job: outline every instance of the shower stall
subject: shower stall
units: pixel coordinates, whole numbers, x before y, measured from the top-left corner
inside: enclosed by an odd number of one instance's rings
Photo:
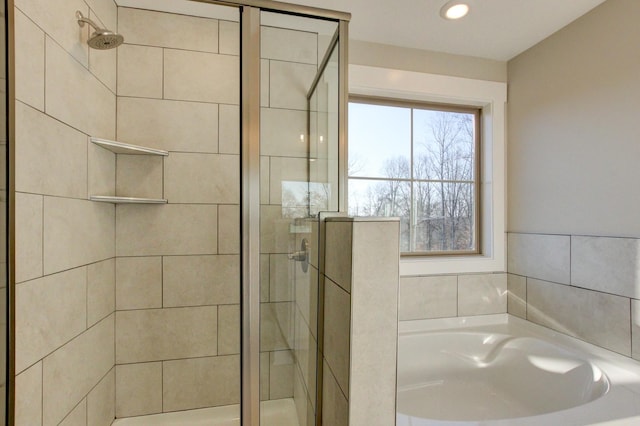
[[[348,14],[273,1],[255,0],[183,0],[179,1],[97,0],[59,5],[53,2],[16,0],[8,2],[10,84],[9,190],[10,218],[9,277],[10,341],[8,425],[45,425],[67,423],[134,425],[210,421],[220,425],[321,425],[323,401],[322,360],[323,306],[318,270],[307,260],[320,249],[312,231],[318,229],[320,212],[344,212],[347,42]]]

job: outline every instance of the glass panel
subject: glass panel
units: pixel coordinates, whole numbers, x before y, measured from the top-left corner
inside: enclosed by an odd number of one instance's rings
[[[338,24],[334,22],[263,12],[261,16],[261,108],[261,138],[260,145],[261,167],[261,322],[261,425],[314,425],[316,404],[318,279],[317,261],[308,261],[307,253],[317,251],[308,249],[318,229],[317,220],[309,216],[337,207],[337,147],[337,93],[338,72],[337,55],[330,55],[325,69],[319,70]],[[308,95],[317,79],[316,90],[308,100]]]
[[[349,145],[349,176],[358,177],[405,178],[410,178],[411,144],[411,108],[357,103],[351,102],[349,106],[349,131],[348,135]]]

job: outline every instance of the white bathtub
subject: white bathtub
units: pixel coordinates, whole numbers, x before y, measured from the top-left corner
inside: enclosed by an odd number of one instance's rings
[[[398,365],[397,426],[456,425],[533,425],[539,426],[604,425],[640,425],[640,363],[625,357],[509,315],[505,314],[437,320],[403,321],[400,326]]]

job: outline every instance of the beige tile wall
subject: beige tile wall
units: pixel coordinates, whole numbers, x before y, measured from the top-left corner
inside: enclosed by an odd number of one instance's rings
[[[117,8],[113,0],[44,2],[32,0],[17,0],[15,4],[16,76],[16,355],[16,425],[76,425],[107,426],[113,421],[115,406],[114,366],[115,254],[115,206],[87,201],[89,187],[103,185],[100,175],[90,176],[89,161],[97,160],[96,153],[88,149],[88,136],[114,138],[116,129],[115,52],[89,51],[87,44],[88,28],[81,29],[75,22],[76,10],[113,28],[116,24]]]
[[[238,25],[211,19],[126,8],[118,8],[119,31],[125,35],[125,43],[118,49],[117,140],[170,151],[165,159],[118,156],[116,169],[118,194],[167,198],[168,205],[153,206],[135,205],[117,207],[116,216],[116,396],[116,418],[238,403],[240,398],[239,349],[240,260],[239,255],[239,56],[231,41],[239,38]]]

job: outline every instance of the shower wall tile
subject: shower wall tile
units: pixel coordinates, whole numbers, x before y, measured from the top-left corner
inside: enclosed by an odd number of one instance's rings
[[[26,192],[85,199],[87,198],[87,139],[84,134],[20,102],[16,102],[16,190]]]
[[[215,355],[217,351],[217,307],[213,306],[199,307],[122,311],[116,312],[116,359],[118,364]]]
[[[308,423],[307,419],[309,416],[308,410],[312,410],[307,397],[306,389],[303,383],[300,371],[295,367],[293,374],[293,398],[296,410],[297,420],[297,424],[301,426],[312,426],[312,423]]]
[[[294,261],[289,259],[287,254],[272,254],[270,257],[270,276],[269,283],[271,284],[269,288],[270,294],[269,300],[272,302],[294,301],[294,283],[292,278]]]
[[[219,20],[219,54],[240,55],[240,27],[238,22]]]
[[[508,290],[507,299],[507,311],[509,314],[517,316],[526,320],[527,304],[527,296],[526,277],[512,274],[507,274],[507,286]]]
[[[333,374],[325,360],[323,371],[323,393],[322,398],[323,402],[322,409],[322,415],[323,423],[334,426],[349,426],[349,407],[347,399],[341,390]]]
[[[261,254],[260,257],[260,303],[269,302],[270,296],[270,281],[269,283],[270,275],[270,254]]]
[[[114,239],[113,225],[115,220],[114,206],[103,203],[96,203],[90,201],[51,197],[44,197],[44,273],[48,274],[113,257],[115,244]]]
[[[324,322],[324,334],[323,353],[326,360],[330,366],[340,388],[344,394],[349,394],[350,341],[350,327],[347,325],[351,324],[351,302],[350,295],[330,280],[325,280]]]
[[[291,351],[286,350],[282,351],[275,351],[270,353],[269,399],[273,400],[277,399],[290,398],[293,396],[293,371],[295,367],[293,355]]]
[[[571,248],[570,237],[561,235],[528,234],[508,233],[508,272],[562,284],[570,284],[570,252]]]
[[[88,193],[97,195],[116,194],[116,154],[95,144],[87,141],[88,147]]]
[[[269,400],[269,372],[270,352],[261,352],[260,355],[260,401]]]
[[[16,425],[42,425],[42,362],[40,361],[16,376],[15,381],[15,407],[14,412]]]
[[[260,156],[260,204],[270,204],[269,200],[270,196],[270,185],[271,163],[271,157],[267,156]]]
[[[527,279],[527,316],[528,320],[603,347],[627,356],[631,356],[631,319],[630,315],[631,307],[630,299],[618,296],[532,279]]]
[[[88,53],[89,49],[86,43],[89,34],[88,24],[81,28],[76,24],[75,14],[77,10],[81,11],[85,17],[89,15],[89,9],[84,1],[80,0],[62,0],[55,2],[43,2],[36,0],[17,0],[14,5],[27,16],[50,37],[76,60],[86,68],[88,64]],[[47,47],[47,55],[49,55],[49,51]]]
[[[281,302],[279,303],[262,303],[260,313],[260,348],[261,352],[271,351],[286,350],[290,348],[292,344],[290,336],[293,329],[293,308],[291,302]]]
[[[240,260],[238,255],[210,255],[208,256],[164,256],[163,261],[163,307],[170,307],[207,305],[230,304],[240,303]]]
[[[238,105],[219,105],[219,136],[218,140],[219,144],[219,153],[224,154],[240,154],[240,113]]]
[[[44,110],[45,76],[45,34],[28,18],[19,10],[15,10],[15,87],[16,99],[42,111]]]
[[[340,286],[347,292],[351,292],[352,264],[352,242],[353,224],[350,222],[326,222],[325,262],[326,268],[325,273],[332,281]]]
[[[261,155],[307,158],[307,143],[301,137],[307,134],[306,112],[302,111],[279,109],[261,108],[261,140],[262,142]]]
[[[87,324],[87,308],[86,304],[87,270],[83,267],[48,276],[21,284],[16,287],[16,371],[20,372],[84,331]]]
[[[270,107],[299,110],[307,111],[307,94],[317,72],[317,65],[312,65],[271,60],[270,63]]]
[[[260,106],[268,108],[269,106],[269,83],[270,79],[269,66],[269,60],[265,59],[261,59],[260,63],[261,65],[260,77],[261,81],[260,82],[261,85],[260,90]]]
[[[87,403],[85,398],[64,418],[64,420],[57,425],[59,426],[85,426],[87,422]]]
[[[130,196],[152,198],[163,198],[163,157],[143,155],[128,155],[118,154],[116,162],[116,193],[120,196]]]
[[[118,96],[129,96],[161,99],[163,95],[163,49],[154,47],[124,44],[117,49],[118,61],[118,71],[117,92]]]
[[[151,362],[144,363],[116,365],[116,384],[115,413],[117,418],[159,413],[162,413],[162,362]]]
[[[627,297],[640,298],[640,239],[630,238],[618,238],[571,236],[571,285]]]
[[[632,357],[637,360],[640,360],[640,301],[632,299],[631,302],[632,332]]]
[[[218,148],[218,105],[199,102],[187,102],[164,100],[118,97],[117,121],[118,125],[118,140],[125,142],[171,151],[216,153]]]
[[[301,372],[300,380],[302,380],[305,389],[309,395],[310,400],[315,404],[316,382],[317,343],[303,317],[298,310],[296,313],[296,321],[294,345],[294,353],[298,368],[294,369]]]
[[[402,277],[401,280],[399,300],[399,319],[404,320],[427,319],[431,318],[452,317],[457,316],[457,276],[430,276],[428,277]]]
[[[239,57],[170,49],[164,49],[164,98],[172,99],[233,104],[239,104]]]
[[[163,362],[163,407],[165,412],[213,406],[236,404],[240,402],[240,357],[236,355],[167,361]]]
[[[128,43],[142,45],[166,47],[171,48],[218,53],[218,20],[191,16],[122,7],[118,11],[118,31],[124,35]]]
[[[90,8],[92,12],[96,14],[99,19],[106,27],[116,31],[118,26],[118,8],[116,4],[113,0],[84,0]]]
[[[306,206],[306,200],[308,187],[306,184],[308,177],[308,160],[302,158],[270,157],[269,198],[269,204],[283,204],[282,193],[289,192],[300,196],[295,200],[299,202],[295,205]],[[291,201],[284,201],[290,206]],[[300,194],[300,188],[304,191]]]
[[[268,59],[311,64],[317,64],[317,37],[316,33],[307,32],[271,27],[262,26],[261,31],[261,56]]]
[[[458,276],[458,315],[463,316],[507,313],[507,275],[503,273],[497,274],[486,274],[464,275]]]
[[[84,333],[44,359],[43,366],[43,422],[45,426],[58,424],[71,409],[86,396],[89,392],[105,375],[114,366],[114,353],[113,349],[114,335],[114,317],[110,316],[88,330]]]
[[[240,212],[239,205],[220,205],[218,208],[218,253],[223,254],[239,254],[240,250]]]
[[[87,326],[91,326],[113,313],[115,309],[115,266],[116,262],[115,259],[109,259],[104,261],[92,264],[87,266]]]
[[[115,368],[112,368],[106,375],[87,396],[87,426],[110,426],[115,416]]]
[[[225,355],[240,354],[240,323],[241,319],[240,314],[240,305],[224,305],[218,307],[218,355]]]
[[[116,220],[116,237],[117,245],[116,252],[118,256],[186,255],[193,254],[215,254],[217,249],[217,207],[209,205],[173,205],[151,206],[121,205],[117,207]]]
[[[277,205],[261,205],[260,223],[261,233],[260,249],[261,253],[288,253],[290,248],[289,233],[289,226],[291,219],[282,216],[282,207]]]
[[[302,318],[315,339],[316,336],[317,324],[317,309],[318,287],[318,272],[316,268],[312,266],[309,267],[306,273],[302,271],[301,265],[296,264],[295,279],[295,300],[297,308],[301,314]]]
[[[123,310],[157,308],[162,307],[163,276],[162,265],[162,257],[120,257],[116,259],[116,310]]]
[[[174,153],[165,159],[165,179],[164,184],[165,194],[170,203],[204,203],[227,204],[240,203],[240,160],[239,155],[201,154]]]
[[[115,95],[84,67],[71,57],[57,44],[51,39],[47,37],[46,42],[46,64],[45,109],[48,114],[89,135],[110,139],[115,139],[115,125],[116,103]],[[80,98],[69,101],[69,93],[81,94]],[[69,23],[68,18],[59,22]]]
[[[43,247],[43,197],[39,195],[26,194],[18,192],[15,195],[16,232],[15,253],[16,273],[15,278],[17,283],[42,276],[43,274],[43,261],[42,257]]]

